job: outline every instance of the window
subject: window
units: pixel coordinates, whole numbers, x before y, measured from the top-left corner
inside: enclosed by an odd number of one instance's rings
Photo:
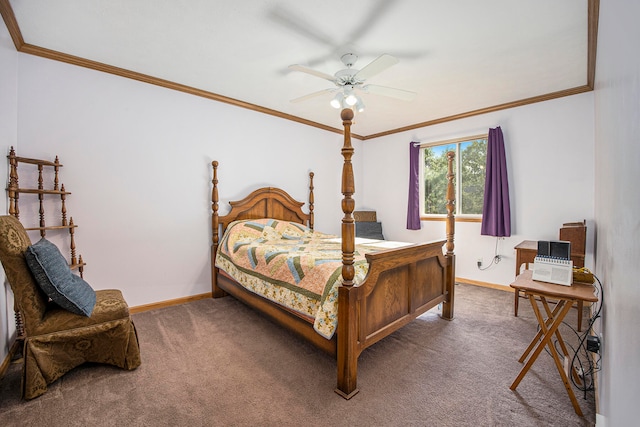
[[[460,216],[481,219],[483,205],[487,144],[487,135],[480,135],[461,139],[421,145],[421,154],[421,208],[422,216],[429,218],[446,216],[447,158],[445,154],[449,151],[455,151],[454,170],[455,178],[454,183],[456,191],[456,205],[455,215]]]

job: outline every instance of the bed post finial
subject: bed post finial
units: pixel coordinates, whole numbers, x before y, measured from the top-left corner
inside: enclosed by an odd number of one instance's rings
[[[314,229],[314,192],[313,194],[314,187],[313,183],[314,173],[310,171],[309,176],[309,222],[308,226],[312,229]]]
[[[217,247],[219,239],[219,235],[218,208],[219,197],[217,183],[218,185],[217,170],[219,163],[215,159],[212,163],[213,170],[213,174],[212,185],[213,183],[212,192],[212,241],[213,245]]]
[[[453,164],[455,153],[450,150],[447,154],[448,167],[447,178],[448,179],[446,198],[446,208],[447,212],[446,223],[446,238],[447,240],[446,247],[448,255],[453,255],[454,251],[454,242],[455,220],[454,212],[455,206],[455,194]]]
[[[217,286],[217,269],[215,266],[215,262],[219,240],[219,226],[218,203],[219,202],[217,169],[219,164],[218,161],[212,161],[213,173],[213,177],[212,182],[213,186],[212,191],[212,231],[211,260],[212,295],[215,299],[227,295],[224,291]]]
[[[350,129],[354,115],[352,110],[344,109],[341,113],[344,129],[344,145],[342,149],[344,160],[342,175],[342,192],[344,196],[342,203],[342,208],[344,215],[342,222],[342,283],[338,290],[338,303],[341,308],[338,312],[337,343],[337,353],[344,356],[338,357],[337,364],[337,387],[335,391],[347,400],[358,393],[357,382],[357,366],[358,350],[356,344],[358,337],[358,324],[355,300],[358,288],[353,286],[353,279],[355,275],[354,262],[355,240],[355,226],[352,214],[355,206],[352,196],[355,192],[353,169],[351,161],[354,150],[351,144],[351,136]]]
[[[455,275],[454,235],[455,225],[454,208],[455,210],[455,198],[454,179],[453,164],[455,153],[450,151],[447,155],[448,166],[447,179],[448,180],[446,198],[446,207],[447,211],[446,224],[446,278],[445,283],[447,298],[443,305],[441,316],[446,319],[451,320],[454,316],[454,297]]]
[[[351,136],[350,129],[354,115],[352,109],[343,109],[341,113],[344,129],[344,144],[342,149],[342,153],[344,160],[342,174],[342,192],[344,196],[342,203],[342,208],[344,215],[342,222],[342,242],[343,264],[342,274],[344,286],[352,286],[355,273],[353,265],[354,260],[355,242],[355,227],[352,214],[355,207],[355,203],[352,197],[355,192],[355,187],[353,169],[351,160],[354,150],[351,144]]]

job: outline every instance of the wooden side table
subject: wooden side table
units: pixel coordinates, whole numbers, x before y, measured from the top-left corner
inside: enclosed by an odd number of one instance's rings
[[[521,273],[521,268],[522,264],[525,264],[525,270],[529,270],[529,264],[532,264],[537,254],[537,241],[525,240],[514,247],[516,254],[515,273],[515,277],[518,277]],[[519,290],[515,289],[514,310],[514,314],[517,318],[519,304],[520,292]]]
[[[523,363],[530,357],[510,387],[511,390],[515,390],[544,348],[548,347],[575,411],[579,416],[583,415],[568,378],[568,374],[553,344],[550,339],[555,335],[566,360],[570,356],[558,328],[575,302],[597,302],[599,298],[594,295],[594,285],[575,283],[571,286],[565,286],[532,280],[532,271],[528,270],[517,276],[514,282],[510,285],[514,290],[525,293],[531,304],[539,325],[540,329],[520,358],[518,362]],[[550,308],[547,297],[558,301],[554,309]],[[571,369],[571,374],[578,383],[582,382],[575,371]],[[538,305],[539,300],[547,316],[545,320]]]
[[[515,275],[517,278],[521,273],[521,268],[524,263],[525,266],[525,270],[529,270],[531,263],[532,265],[537,254],[537,241],[525,240],[514,247],[516,252]],[[577,330],[581,331],[583,311],[583,301],[578,301],[577,306],[578,311],[577,318]],[[584,256],[576,255],[572,253],[571,258],[575,267],[584,267]],[[519,290],[515,289],[514,306],[514,314],[517,318],[519,304],[520,292]]]

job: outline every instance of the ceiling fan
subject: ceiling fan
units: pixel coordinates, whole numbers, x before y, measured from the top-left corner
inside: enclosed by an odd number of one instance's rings
[[[411,101],[417,93],[405,90],[370,84],[365,84],[367,80],[399,62],[394,56],[383,54],[359,70],[352,67],[359,57],[353,53],[346,53],[341,56],[341,60],[346,68],[337,71],[333,76],[329,74],[296,64],[288,66],[290,70],[302,72],[331,81],[337,87],[322,90],[291,100],[291,102],[299,102],[329,93],[336,93],[330,104],[335,108],[352,108],[356,111],[360,112],[364,110],[364,104],[358,94],[359,92],[385,96],[406,101]]]

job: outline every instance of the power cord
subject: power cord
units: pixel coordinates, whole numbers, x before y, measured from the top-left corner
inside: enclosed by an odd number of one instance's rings
[[[502,257],[501,255],[498,255],[498,242],[499,238],[497,236],[496,238],[496,242],[494,251],[494,255],[491,261],[486,267],[482,267],[482,261],[478,260],[477,265],[478,269],[482,271],[484,271],[491,267],[492,265],[496,264],[496,265],[501,261]]]
[[[598,352],[593,352],[588,349],[588,345],[585,345],[593,330],[593,326],[597,319],[600,318],[603,305],[604,296],[602,284],[596,275],[592,275],[598,284],[598,288],[594,286],[596,294],[598,297],[598,307],[592,315],[589,320],[587,327],[580,337],[578,346],[574,351],[574,355],[571,362],[571,369],[577,369],[577,373],[582,373],[583,385],[577,384],[572,376],[572,382],[578,389],[583,391],[585,400],[587,391],[594,390],[594,374],[601,369],[600,360],[601,362],[601,344],[598,339]]]
[[[569,373],[577,372],[582,381],[579,385],[573,375],[568,374],[574,386],[583,392],[584,399],[587,399],[587,391],[594,391],[594,374],[601,369],[601,343],[598,342],[598,351],[594,352],[589,349],[588,340],[592,333],[593,326],[597,319],[601,317],[604,296],[602,284],[597,276],[593,275],[595,280],[594,285],[594,292],[598,298],[598,307],[589,319],[587,326],[582,334],[563,320],[562,325],[572,331],[577,338],[578,343],[575,348],[564,340],[565,345],[569,347],[573,352],[573,358],[572,356]],[[562,354],[557,338],[553,343],[555,349],[558,354]],[[550,355],[550,351],[545,346],[545,351]],[[595,281],[599,286],[595,286]]]

